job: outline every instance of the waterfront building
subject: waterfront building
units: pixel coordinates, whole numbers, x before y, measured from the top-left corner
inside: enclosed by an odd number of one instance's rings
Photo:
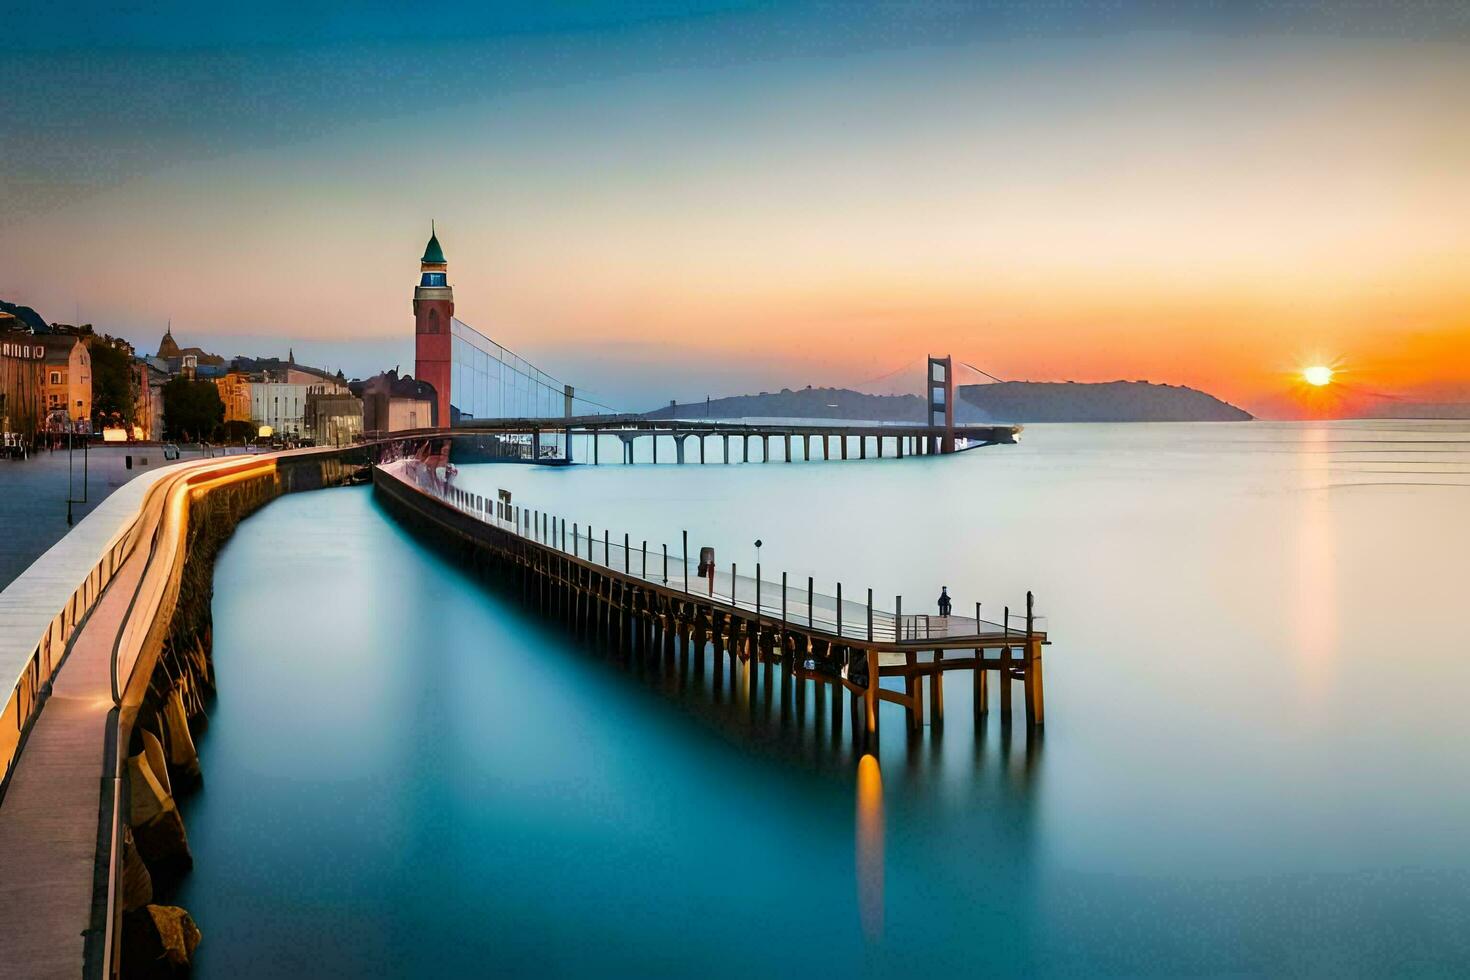
[[[258,427],[269,426],[273,434],[280,436],[300,437],[306,432],[305,411],[308,385],[267,380],[250,383],[250,421]]]
[[[429,427],[434,424],[437,394],[435,388],[426,382],[409,377],[399,377],[395,369],[375,376],[364,382],[355,382],[349,387],[360,396],[363,406],[363,434],[371,436]]]
[[[251,422],[252,414],[251,380],[249,374],[233,366],[223,376],[213,379],[224,407],[224,422],[242,421]]]
[[[51,334],[35,339],[45,350],[41,396],[42,404],[43,426],[47,431],[60,432],[68,431],[81,432],[90,431],[92,399],[92,377],[90,352],[82,337],[70,334]]]
[[[447,281],[447,263],[435,231],[431,226],[431,235],[421,260],[421,279],[415,290],[413,302],[416,342],[415,378],[430,385],[434,391],[432,420],[426,424],[448,426],[450,422],[450,391],[452,348],[451,324],[454,312],[453,292]]]
[[[0,433],[14,433],[28,442],[33,440],[40,423],[40,409],[42,402],[42,389],[46,350],[36,337],[24,330],[0,331]]]
[[[308,386],[306,398],[306,433],[320,445],[346,445],[358,439],[363,432],[364,412],[363,401],[343,386],[326,383]]]
[[[164,418],[162,389],[169,379],[167,373],[155,364],[156,359],[146,358],[135,358],[133,365],[134,402],[135,408],[134,435],[136,439],[147,441],[162,440],[164,428]]]
[[[160,343],[156,357],[164,362],[165,368],[170,374],[184,374],[211,377],[220,373],[212,369],[223,369],[226,362],[223,357],[206,351],[196,346],[180,347],[172,336],[170,327],[166,331]],[[210,369],[200,372],[199,367]]]

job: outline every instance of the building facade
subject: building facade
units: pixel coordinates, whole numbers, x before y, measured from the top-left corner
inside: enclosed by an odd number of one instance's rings
[[[269,381],[250,383],[250,396],[251,400],[250,421],[259,428],[269,427],[271,434],[279,436],[302,437],[306,430],[305,410],[308,385]]]
[[[376,436],[401,431],[432,427],[436,408],[434,387],[410,377],[400,378],[394,370],[377,375],[365,382],[353,382],[354,393],[360,393],[363,406],[363,433],[368,436]]]
[[[319,445],[345,445],[354,442],[363,433],[364,411],[362,400],[339,385],[329,384],[318,384],[309,387],[306,398],[307,434]]]
[[[253,405],[251,391],[252,383],[247,373],[231,369],[222,377],[213,379],[224,407],[224,422],[241,421],[248,422],[252,420]]]
[[[46,351],[36,337],[25,331],[16,330],[0,332],[0,434],[16,435],[28,443],[33,441],[41,423],[42,390]]]
[[[135,358],[133,365],[133,376],[135,415],[133,437],[139,440],[154,441],[163,440],[164,424],[163,399],[162,390],[168,379],[167,373],[153,365],[147,358]]]
[[[87,345],[81,337],[69,334],[54,334],[35,338],[45,349],[42,395],[43,427],[52,432],[88,432],[91,428],[92,389],[91,357]]]

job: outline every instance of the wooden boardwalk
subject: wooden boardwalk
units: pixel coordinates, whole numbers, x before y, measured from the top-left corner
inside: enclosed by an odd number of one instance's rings
[[[1021,688],[1023,710],[1029,728],[1044,725],[1042,650],[1049,637],[1029,619],[1024,630],[960,616],[948,617],[937,630],[922,622],[930,619],[874,609],[871,599],[859,606],[839,597],[820,597],[831,613],[818,619],[816,598],[793,608],[787,589],[771,584],[773,603],[753,581],[742,587],[736,568],[718,590],[691,574],[688,556],[680,553],[671,567],[661,546],[653,565],[625,539],[620,550],[609,532],[587,534],[560,518],[515,506],[508,512],[496,501],[444,482],[431,467],[413,458],[374,467],[374,485],[391,507],[448,537],[471,543],[502,571],[509,570],[535,605],[571,621],[576,629],[604,633],[617,645],[682,645],[761,663],[782,662],[794,677],[830,685],[852,696],[854,715],[864,714],[863,735],[876,738],[880,701],[903,707],[910,728],[944,721],[942,674],[967,670],[972,674],[977,724],[989,713],[991,673],[998,680],[996,698],[1003,723],[1011,719],[1014,685]],[[880,686],[884,676],[901,680],[902,692]],[[860,612],[847,627],[837,610]]]

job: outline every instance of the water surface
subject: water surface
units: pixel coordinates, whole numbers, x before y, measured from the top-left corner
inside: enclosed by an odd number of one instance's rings
[[[960,606],[1015,604],[1032,588],[1056,643],[1046,651],[1046,738],[972,727],[967,674],[947,684],[948,726],[910,739],[890,706],[877,759],[861,763],[814,710],[801,727],[729,685],[628,667],[593,652],[420,544],[359,488],[284,497],[244,523],[222,554],[216,575],[215,640],[220,697],[200,746],[207,788],[184,806],[197,864],[180,897],[204,929],[199,975],[749,974],[847,970],[868,974],[1462,972],[1470,962],[1470,726],[1461,702],[1470,673],[1463,573],[1470,548],[1470,427],[1463,423],[1030,426],[1021,443],[947,458],[722,466],[464,467],[462,483],[641,541],[715,545],[720,561],[754,562],[757,537],[764,569],[925,605],[947,584]]]

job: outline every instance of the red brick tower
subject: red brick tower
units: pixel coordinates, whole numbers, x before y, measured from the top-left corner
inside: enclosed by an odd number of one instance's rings
[[[452,288],[447,284],[447,263],[431,223],[431,236],[421,261],[421,281],[415,290],[413,304],[416,334],[416,359],[414,377],[433,386],[435,390],[434,424],[439,427],[450,427],[450,395],[452,347],[451,325],[454,309]]]

